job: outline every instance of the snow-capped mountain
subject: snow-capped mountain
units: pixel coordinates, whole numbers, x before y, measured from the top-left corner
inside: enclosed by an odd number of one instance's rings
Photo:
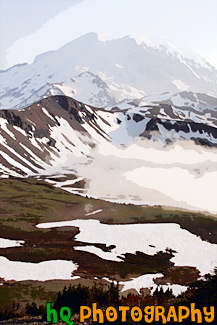
[[[189,108],[184,109],[167,103],[160,103],[153,105],[143,105],[122,109],[115,109],[108,111],[88,106],[71,98],[63,96],[52,96],[24,109],[16,110],[0,110],[0,170],[3,174],[16,175],[26,175],[40,173],[53,167],[65,164],[70,156],[73,161],[79,162],[86,161],[91,158],[93,148],[97,146],[103,146],[110,142],[117,147],[121,145],[126,147],[137,139],[150,139],[154,141],[159,141],[164,145],[180,139],[191,140],[198,144],[209,146],[217,146],[217,127],[216,112],[212,109],[207,109],[202,112]]]
[[[138,99],[148,95],[166,92],[176,93],[182,91],[191,91],[215,96],[217,92],[217,70],[203,59],[184,52],[168,42],[163,44],[153,45],[145,40],[141,40],[128,36],[122,38],[103,41],[96,33],[89,33],[67,44],[58,50],[44,53],[36,57],[32,64],[20,64],[0,73],[0,109],[20,108],[25,107],[49,95],[60,94],[70,96],[85,103],[99,107],[112,106],[116,102],[126,99]]]

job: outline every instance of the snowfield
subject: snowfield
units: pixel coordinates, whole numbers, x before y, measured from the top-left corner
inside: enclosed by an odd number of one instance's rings
[[[175,223],[159,224],[137,224],[113,225],[101,224],[100,221],[90,219],[88,220],[79,220],[56,222],[38,224],[37,227],[45,229],[49,228],[70,226],[79,227],[80,233],[74,238],[79,241],[86,243],[97,243],[117,246],[109,252],[105,252],[94,246],[83,246],[75,247],[74,249],[85,251],[97,255],[103,259],[121,262],[123,260],[119,257],[127,253],[135,254],[138,250],[146,254],[153,255],[160,251],[165,252],[167,248],[174,250],[174,257],[171,258],[171,262],[175,263],[175,266],[189,266],[196,267],[202,275],[213,272],[214,268],[217,264],[217,245],[209,243],[192,234]]]
[[[6,281],[9,280],[23,281],[26,280],[33,280],[44,281],[56,279],[72,279],[72,272],[77,269],[77,265],[70,261],[58,260],[54,260],[46,261],[38,263],[29,263],[25,262],[11,261],[4,257],[0,256],[0,277],[5,279]]]

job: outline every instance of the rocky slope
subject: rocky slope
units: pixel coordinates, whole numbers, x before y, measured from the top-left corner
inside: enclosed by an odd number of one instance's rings
[[[137,139],[150,139],[154,141],[160,141],[163,145],[180,139],[196,141],[195,143],[212,147],[217,147],[217,131],[216,110],[207,108],[202,111],[192,108],[172,105],[164,102],[146,105],[142,101],[138,106],[134,103],[126,104],[130,107],[122,109],[114,106],[112,110],[107,111],[88,106],[71,98],[63,96],[51,96],[36,103],[24,109],[16,110],[0,110],[0,171],[5,174],[20,175],[34,174],[53,167],[63,165],[70,156],[73,161],[79,162],[91,159],[92,151],[96,146],[102,146],[109,142],[116,146],[122,145],[126,147]]]

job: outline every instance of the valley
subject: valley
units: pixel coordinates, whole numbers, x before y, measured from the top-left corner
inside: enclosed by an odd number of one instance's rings
[[[209,109],[209,118],[198,110],[194,115],[188,107],[188,113],[184,117],[182,108],[158,103],[155,107],[149,106],[138,106],[125,109],[116,108],[114,112],[90,107],[69,97],[59,96],[52,96],[24,109],[20,110],[0,110],[1,139],[0,152],[1,156],[0,171],[2,175],[20,176],[24,177],[29,176],[45,179],[49,182],[70,192],[122,203],[161,205],[217,213],[215,192],[217,175],[216,168],[216,145],[217,141],[215,109]],[[213,183],[212,188],[207,185]]]
[[[142,297],[156,303],[154,295],[162,294],[178,302],[184,292],[188,296],[190,286],[198,280],[211,279],[217,265],[217,207],[216,203],[217,183],[217,106],[216,69],[199,56],[193,56],[169,42],[154,44],[130,36],[109,40],[102,40],[97,33],[89,33],[70,42],[59,49],[39,54],[31,64],[19,64],[0,72],[0,303],[4,316],[11,307],[25,315],[26,304],[34,302],[38,305],[56,301],[58,293],[70,285],[81,289],[83,285],[94,291],[112,288],[115,282],[119,287],[119,295],[131,299],[142,292]]]

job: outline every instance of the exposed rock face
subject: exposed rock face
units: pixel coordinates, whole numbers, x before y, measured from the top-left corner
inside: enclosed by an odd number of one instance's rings
[[[172,124],[171,121],[163,120],[158,119],[160,118],[153,118],[147,123],[146,130],[141,135],[141,136],[145,136],[151,134],[152,131],[160,131],[159,129],[159,125],[162,125],[167,131],[171,131],[173,130],[177,132],[178,133],[183,131],[186,135],[189,134],[189,139],[193,139],[192,134],[195,133],[195,137],[196,137],[196,133],[199,132],[198,137],[199,140],[200,135],[205,134],[209,135],[215,139],[217,139],[217,130],[214,126],[209,126],[203,123],[196,123],[192,121],[176,121]]]
[[[188,107],[176,107],[168,104],[144,105],[123,109],[118,108],[108,111],[92,107],[65,96],[53,96],[42,100],[25,109],[17,110],[0,110],[0,172],[15,175],[25,175],[37,173],[60,164],[67,159],[68,155],[72,155],[74,161],[90,158],[92,149],[96,146],[109,141],[116,145],[122,144],[126,146],[131,142],[140,137],[160,141],[165,144],[169,143],[178,139],[193,140],[195,143],[212,147],[217,146],[216,110],[208,109],[201,112]],[[119,135],[126,134],[124,138]]]

